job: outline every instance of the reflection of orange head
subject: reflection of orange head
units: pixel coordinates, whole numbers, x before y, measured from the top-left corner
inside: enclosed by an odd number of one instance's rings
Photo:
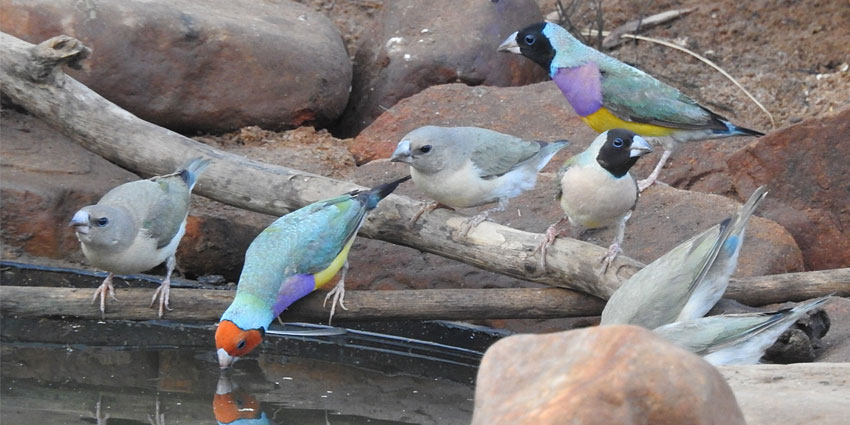
[[[249,394],[243,391],[235,391],[235,392],[223,394],[215,394],[213,404],[214,414],[217,421],[223,424],[228,424],[240,419],[255,419],[260,418],[263,413],[256,398]]]
[[[231,357],[240,357],[248,353],[261,343],[264,333],[262,329],[256,329],[244,330],[240,328],[230,320],[222,320],[217,328],[215,337],[217,349],[222,349],[228,353]]]

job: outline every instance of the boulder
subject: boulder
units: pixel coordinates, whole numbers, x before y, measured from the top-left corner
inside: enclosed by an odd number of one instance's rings
[[[478,374],[472,425],[521,424],[549,425],[564,424],[689,424],[693,425],[706,424],[729,425],[745,423],[741,411],[729,386],[717,370],[699,357],[657,337],[647,330],[633,326],[605,326],[541,335],[517,335],[502,339],[488,349],[482,361]]]
[[[350,90],[352,67],[339,32],[326,17],[301,4],[286,0],[255,1],[243,0],[213,0],[202,2],[183,0],[161,0],[114,2],[79,2],[71,0],[12,1],[0,4],[0,21],[3,31],[32,43],[39,43],[53,36],[67,34],[80,40],[94,51],[81,71],[65,69],[70,75],[111,101],[146,120],[177,131],[225,131],[251,125],[280,129],[307,124],[328,125],[340,115],[347,103]]]
[[[806,268],[814,270],[837,268],[850,266],[850,181],[847,177],[850,164],[850,108],[845,108],[834,115],[806,121],[769,134],[749,144],[727,161],[737,193],[749,193],[758,185],[769,185],[770,191],[762,209],[762,215],[783,225],[794,237],[802,250]]]
[[[507,86],[521,85],[547,80],[545,72],[532,62],[518,56],[497,52],[497,47],[510,34],[534,22],[543,21],[535,0],[484,1],[468,2],[460,6],[454,0],[435,0],[427,3],[427,7],[417,0],[397,0],[383,3],[383,10],[372,26],[360,36],[361,43],[357,47],[351,101],[334,133],[349,137],[354,136],[388,108],[405,98],[433,85],[459,82],[470,85]]]

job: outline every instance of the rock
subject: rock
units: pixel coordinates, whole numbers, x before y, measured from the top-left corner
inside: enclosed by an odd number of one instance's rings
[[[568,139],[573,143],[562,151],[551,163],[557,163],[557,157],[579,153],[598,135],[578,118],[552,81],[520,87],[493,87],[483,86],[471,87],[461,84],[448,84],[431,87],[400,102],[377,119],[354,139],[351,150],[359,164],[380,158],[389,158],[401,137],[413,129],[426,125],[459,126],[478,126],[528,139],[547,140]]]
[[[772,133],[752,142],[727,161],[737,193],[750,193],[756,186],[766,184],[771,189],[762,209],[762,215],[783,225],[794,237],[801,248],[807,269],[816,270],[846,267],[850,266],[850,183],[846,176],[850,159],[850,145],[846,142],[850,135],[850,108],[845,108],[833,116],[809,120]]]
[[[4,31],[34,44],[57,35],[67,34],[80,40],[94,51],[81,71],[66,69],[69,74],[103,96],[143,119],[177,131],[225,131],[256,124],[268,128],[285,128],[307,124],[328,125],[340,115],[349,98],[352,68],[339,32],[326,17],[303,5],[286,0],[257,2],[245,0],[213,0],[200,3],[186,0],[81,3],[70,0],[44,1],[4,1],[0,9]]]
[[[370,29],[363,34],[356,54],[351,100],[335,132],[348,137],[353,136],[372,122],[379,115],[399,101],[433,85],[459,82],[474,86],[482,85],[497,86],[521,85],[547,80],[545,72],[532,62],[516,56],[497,52],[497,47],[510,34],[528,25],[543,20],[537,5],[533,0],[485,1],[465,3],[461,9],[453,0],[438,0],[429,2],[426,8],[417,0],[396,0],[384,3],[382,13]]]
[[[472,425],[492,424],[637,424],[745,424],[744,419],[731,390],[717,370],[699,357],[665,341],[642,328],[631,326],[605,326],[541,335],[517,335],[502,339],[488,349],[482,361],[478,374]]]
[[[828,425],[847,424],[847,401],[850,397],[850,363],[814,363],[810,364],[778,365],[756,365],[722,366],[718,368],[729,384],[737,399],[748,425],[807,425],[811,424]]]
[[[829,302],[824,304],[822,308],[826,313],[830,319],[829,332],[820,340],[821,348],[817,360],[823,362],[850,362],[850,298],[842,297],[832,297]]]

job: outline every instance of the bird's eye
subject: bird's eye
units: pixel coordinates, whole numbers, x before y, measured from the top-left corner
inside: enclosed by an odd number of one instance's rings
[[[612,145],[615,147],[619,148],[623,146],[624,144],[623,140],[620,138],[616,138],[612,141]]]
[[[535,43],[536,39],[534,36],[535,35],[527,34],[529,35],[525,35],[524,40],[527,45],[532,45]]]
[[[246,341],[241,339],[237,345],[237,349],[243,349],[246,345]]]
[[[97,219],[95,223],[98,227],[101,227],[106,225],[109,223],[109,219],[105,217],[100,217],[102,218]]]
[[[431,151],[432,150],[432,146],[430,145],[425,145],[418,149],[422,153],[427,153]]]

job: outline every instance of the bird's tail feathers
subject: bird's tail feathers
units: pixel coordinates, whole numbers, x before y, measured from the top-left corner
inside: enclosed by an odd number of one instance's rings
[[[727,128],[727,130],[715,130],[719,132],[724,132],[730,135],[738,135],[758,137],[764,136],[764,133],[758,131],[743,127],[735,125],[728,121],[723,121],[723,123]]]
[[[537,142],[542,145],[538,154],[539,159],[536,168],[539,171],[544,168],[556,153],[571,143],[569,141],[564,139],[551,142]]]
[[[210,163],[209,159],[198,157],[189,160],[180,167],[177,172],[183,181],[189,186],[190,190],[192,189],[197,181],[197,179],[203,171],[207,168]]]
[[[371,189],[357,193],[359,198],[361,193],[366,195],[365,200],[366,209],[369,210],[375,208],[379,201],[383,199],[391,193],[402,183],[410,179],[410,175],[397,179],[397,180],[379,185]]]

